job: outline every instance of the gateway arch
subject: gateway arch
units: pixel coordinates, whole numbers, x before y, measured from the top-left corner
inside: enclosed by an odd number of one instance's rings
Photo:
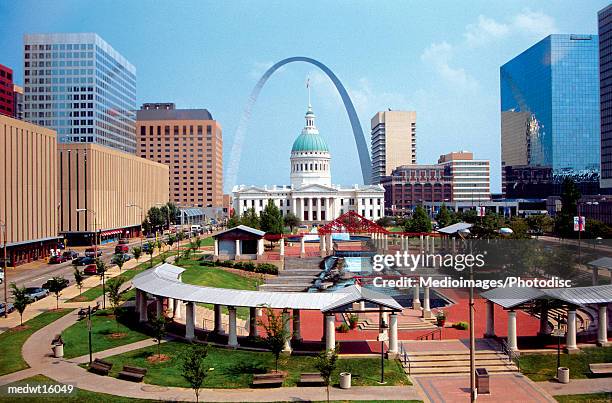
[[[345,88],[337,77],[326,65],[312,58],[298,56],[284,59],[278,62],[268,69],[259,80],[251,93],[235,134],[231,150],[227,176],[228,183],[233,187],[236,183],[237,176],[245,134],[253,107],[263,87],[272,74],[284,65],[294,62],[304,62],[309,63],[317,67],[321,70],[331,79],[342,99],[351,124],[355,141],[357,147],[363,180],[364,184],[371,184],[371,162],[363,131],[353,104]]]

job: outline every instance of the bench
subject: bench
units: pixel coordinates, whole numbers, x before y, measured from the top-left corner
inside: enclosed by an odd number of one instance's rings
[[[107,376],[110,371],[112,368],[113,364],[104,360],[96,358],[91,364],[89,367],[89,371],[91,372],[98,373],[96,374]]]
[[[300,375],[299,384],[302,386],[323,386],[325,382],[322,376],[318,373],[303,373]]]
[[[276,386],[281,387],[285,379],[285,375],[281,373],[267,373],[265,374],[255,374],[253,378],[252,387],[260,386]]]
[[[599,363],[595,364],[589,364],[589,368],[592,374],[598,376],[611,376],[612,374],[612,363]]]
[[[124,365],[122,371],[118,373],[118,378],[127,380],[135,382],[142,382],[144,377],[147,373],[147,369],[143,368]]]

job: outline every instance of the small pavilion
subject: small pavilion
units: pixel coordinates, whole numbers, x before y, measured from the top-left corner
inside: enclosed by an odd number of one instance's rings
[[[213,236],[214,242],[214,256],[219,259],[226,260],[239,260],[243,259],[250,260],[255,260],[264,254],[264,238],[265,232],[244,225],[240,225],[235,227],[219,232]]]

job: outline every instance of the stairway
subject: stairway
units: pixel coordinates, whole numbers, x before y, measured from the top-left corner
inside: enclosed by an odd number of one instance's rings
[[[278,276],[267,279],[265,284],[259,286],[259,291],[299,292],[302,292],[311,287],[322,271],[320,267],[321,262],[321,258],[285,258],[284,265],[284,269],[279,272]]]
[[[431,319],[423,319],[419,322],[398,322],[398,330],[430,330],[439,328],[433,323],[437,322],[435,318]],[[379,324],[378,320],[368,318],[358,321],[358,328],[361,330],[379,330]]]

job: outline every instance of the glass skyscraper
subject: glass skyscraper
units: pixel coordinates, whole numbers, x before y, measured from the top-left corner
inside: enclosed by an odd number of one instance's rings
[[[568,176],[574,179],[584,194],[598,193],[600,166],[599,54],[598,37],[594,35],[560,35],[554,34],[545,38],[508,62],[500,68],[502,139],[502,171],[504,191],[507,197],[544,197],[561,193],[562,180]]]
[[[132,64],[95,33],[79,33],[71,34],[53,33],[51,34],[28,34],[24,36],[24,119],[43,126],[55,129],[58,134],[58,141],[62,143],[81,142],[95,143],[132,153],[136,153],[135,128],[136,90],[136,69]]]
[[[612,188],[612,5],[609,5],[598,12],[598,17],[600,64],[601,130],[601,188]]]

